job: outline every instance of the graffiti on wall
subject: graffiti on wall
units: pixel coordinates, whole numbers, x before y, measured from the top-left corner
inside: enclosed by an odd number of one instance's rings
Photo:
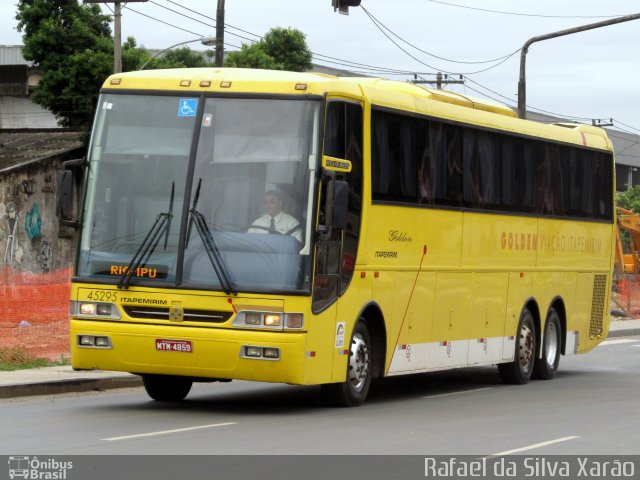
[[[28,236],[30,240],[39,239],[41,236],[41,232],[42,220],[39,212],[38,203],[34,203],[30,211],[26,214],[25,221],[25,229]]]
[[[12,267],[21,264],[24,255],[24,251],[18,242],[18,235],[19,215],[17,210],[17,206],[15,202],[10,201],[6,207],[5,221],[6,223],[7,235],[4,256],[4,264]]]
[[[37,258],[38,263],[44,272],[49,272],[51,267],[52,255],[52,251],[51,247],[47,241],[43,241],[42,245],[38,253]]]

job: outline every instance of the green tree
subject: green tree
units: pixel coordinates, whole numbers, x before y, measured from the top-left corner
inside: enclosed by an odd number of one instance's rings
[[[273,69],[278,69],[278,65],[275,59],[267,54],[264,50],[262,43],[256,43],[251,45],[242,44],[240,51],[230,52],[225,61],[225,66],[229,67],[246,68]]]
[[[630,210],[636,213],[640,213],[640,184],[617,195],[616,202],[617,206]]]
[[[211,66],[211,59],[214,55],[214,51],[210,50],[203,53],[193,51],[187,47],[179,48],[164,52],[156,58],[152,58],[151,53],[144,47],[138,47],[134,37],[128,37],[122,48],[122,57],[123,71],[134,71],[139,69],[144,66],[144,70],[174,68],[195,68]]]
[[[203,54],[193,51],[187,47],[183,47],[170,50],[150,62],[149,66],[145,67],[145,69],[174,68],[191,68],[210,67],[211,63],[210,59],[213,54],[213,51],[208,51]],[[208,57],[210,61],[206,61]]]
[[[138,70],[143,64],[149,60],[151,56],[145,48],[136,46],[138,45],[134,37],[129,36],[122,46],[121,52],[122,56],[122,68],[124,72]]]
[[[243,44],[240,51],[231,52],[228,56],[224,66],[248,68],[260,68],[295,71],[306,71],[312,68],[312,54],[306,43],[306,35],[297,29],[276,27],[271,29],[260,41],[250,46]]]
[[[111,35],[109,16],[102,14],[98,5],[79,5],[77,0],[19,0],[17,8],[18,31],[23,34],[23,57],[33,62],[34,66],[42,72],[42,78],[35,89],[32,97],[33,101],[51,111],[57,118],[61,126],[88,132],[92,121],[99,90],[104,80],[112,71],[113,59],[113,41]]]

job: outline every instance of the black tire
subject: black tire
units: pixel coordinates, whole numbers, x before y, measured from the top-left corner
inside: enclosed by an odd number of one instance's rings
[[[192,380],[185,377],[162,375],[142,375],[143,384],[148,395],[154,400],[164,402],[180,402],[187,396],[192,386]]]
[[[560,359],[562,334],[559,316],[553,307],[549,311],[545,325],[544,334],[542,341],[542,358],[536,358],[533,373],[533,378],[538,379],[549,380],[554,378],[558,370]]]
[[[500,377],[504,383],[511,384],[524,384],[528,383],[532,375],[534,367],[536,355],[536,334],[535,325],[532,314],[529,309],[525,307],[522,311],[516,335],[514,362],[499,364],[498,367]]]
[[[371,339],[366,325],[363,320],[359,320],[356,325],[352,334],[350,345],[349,360],[346,381],[341,383],[326,384],[322,385],[323,393],[327,401],[336,406],[347,407],[351,407],[361,405],[366,399],[371,384],[373,368],[373,355]]]

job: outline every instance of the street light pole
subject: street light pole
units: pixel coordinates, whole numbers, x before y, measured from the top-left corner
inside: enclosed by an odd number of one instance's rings
[[[225,0],[218,0],[217,4],[216,25],[216,36],[217,40],[215,52],[215,67],[223,67],[224,51],[224,32],[225,22],[224,18],[225,14]]]
[[[585,25],[543,35],[533,37],[526,41],[521,50],[520,67],[520,74],[518,86],[518,118],[526,119],[526,88],[525,69],[526,55],[531,44],[537,42],[584,31],[616,24],[638,19],[640,19],[640,13],[615,18],[608,20]]]

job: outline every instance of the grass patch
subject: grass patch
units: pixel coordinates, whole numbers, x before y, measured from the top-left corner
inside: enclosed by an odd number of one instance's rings
[[[46,359],[36,357],[26,351],[24,347],[14,347],[12,348],[0,348],[0,371],[9,371],[23,369],[27,369],[51,366],[69,365],[69,360],[62,356],[59,360],[53,361]]]

